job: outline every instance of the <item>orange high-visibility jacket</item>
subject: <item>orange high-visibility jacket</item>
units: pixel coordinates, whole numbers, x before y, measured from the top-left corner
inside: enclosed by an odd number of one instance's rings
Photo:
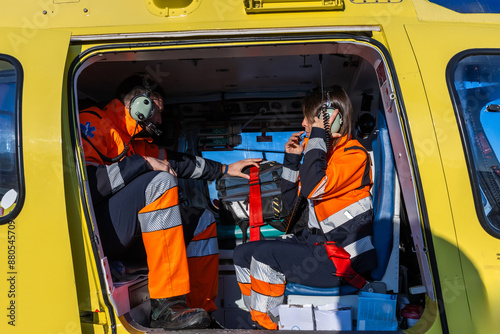
[[[306,146],[303,163],[299,164],[303,156],[295,154],[285,154],[282,187],[283,198],[288,208],[293,208],[298,197],[299,190],[307,199],[309,211],[308,227],[321,229],[329,240],[336,241],[350,253],[353,265],[357,272],[363,273],[371,269],[376,265],[375,252],[371,239],[372,233],[372,203],[370,192],[372,184],[370,157],[368,153],[357,140],[350,139],[347,135],[341,138],[336,147],[327,152],[324,129],[313,127],[311,134]]]
[[[80,126],[90,188],[94,204],[96,204],[114,193],[138,175],[148,170],[148,165],[143,157],[148,156],[167,160],[180,178],[191,178],[207,180],[215,180],[222,172],[221,163],[186,154],[163,150],[153,143],[150,137],[131,138],[142,129],[130,115],[127,108],[118,99],[114,99],[102,110],[96,107],[92,107],[79,112]],[[106,167],[118,163],[120,173],[120,177],[109,176]],[[124,158],[117,162],[110,162],[102,157],[114,158],[120,155],[130,141],[129,148]]]

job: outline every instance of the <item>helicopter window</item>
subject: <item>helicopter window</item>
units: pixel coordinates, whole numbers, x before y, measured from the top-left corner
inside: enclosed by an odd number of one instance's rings
[[[20,138],[18,134],[20,114],[16,103],[19,73],[8,57],[4,56],[0,56],[0,223],[5,223],[12,219],[18,210],[14,210],[19,202],[19,195],[21,188],[19,156],[20,152],[18,151]]]
[[[474,0],[428,0],[431,2],[447,8],[460,13],[500,13],[500,3],[496,0],[480,0],[482,1]]]
[[[475,201],[481,223],[489,233],[500,238],[500,134],[498,130],[498,124],[500,124],[500,54],[490,54],[478,55],[473,55],[464,57],[456,63],[452,72],[453,80],[452,90],[455,98],[462,131],[462,137],[467,149],[470,174],[475,190]]]

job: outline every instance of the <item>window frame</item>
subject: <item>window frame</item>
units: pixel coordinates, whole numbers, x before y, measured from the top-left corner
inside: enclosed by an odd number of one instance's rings
[[[15,147],[16,147],[15,154],[15,159],[18,176],[18,198],[14,208],[11,212],[4,216],[0,217],[0,226],[8,223],[17,217],[23,207],[25,196],[25,189],[22,144],[22,128],[21,124],[22,120],[21,114],[22,108],[22,91],[24,75],[21,63],[15,58],[9,55],[4,54],[0,54],[0,61],[4,61],[9,63],[14,67],[16,79],[14,115]]]
[[[461,105],[461,101],[455,86],[454,75],[460,62],[465,59],[472,56],[500,56],[500,49],[494,49],[486,48],[484,49],[471,49],[462,51],[450,59],[446,69],[446,80],[456,119],[461,139],[469,176],[476,214],[481,225],[486,232],[495,238],[500,239],[500,229],[493,226],[486,217],[484,208],[482,202],[481,192],[478,179],[472,144],[468,138],[468,131],[464,114]]]

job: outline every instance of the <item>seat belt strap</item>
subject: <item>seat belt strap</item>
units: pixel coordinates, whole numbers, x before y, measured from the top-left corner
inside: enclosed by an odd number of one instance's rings
[[[344,278],[349,284],[361,290],[366,284],[366,279],[356,272],[354,270],[351,265],[350,254],[342,247],[337,246],[334,241],[326,241],[324,243],[328,256],[333,262],[336,268],[336,276]]]
[[[259,173],[259,167],[250,167],[249,193],[249,215],[250,237],[250,241],[260,240],[260,227],[264,225],[263,219],[262,206]]]

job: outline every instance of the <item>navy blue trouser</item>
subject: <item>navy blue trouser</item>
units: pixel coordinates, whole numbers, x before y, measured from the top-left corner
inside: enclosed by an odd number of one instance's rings
[[[289,238],[270,241],[256,241],[243,244],[235,248],[234,261],[237,280],[243,296],[244,303],[252,315],[252,319],[268,329],[277,329],[276,325],[270,320],[267,311],[283,303],[286,283],[290,282],[317,287],[333,287],[341,285],[341,280],[333,274],[335,270],[334,264],[328,257],[324,245],[315,245],[316,243],[323,242],[326,238],[321,234],[311,234],[307,229],[300,237],[293,236]]]
[[[140,224],[137,217],[139,211],[146,206],[146,200],[144,194],[148,185],[159,172],[152,171],[141,175],[136,178],[107,200],[94,208],[102,244],[104,251],[108,258],[113,259],[119,259],[125,255],[132,255],[143,250]],[[184,234],[185,245],[187,246],[192,239],[199,220],[205,210],[198,208],[186,208],[179,206]],[[133,254],[127,254],[130,249]]]
[[[148,286],[151,298],[167,298],[186,294],[188,305],[192,307],[204,307],[208,312],[216,309],[215,302],[218,279],[218,250],[215,219],[209,210],[198,208],[185,208],[179,205],[178,196],[177,178],[167,172],[151,171],[138,176],[106,200],[94,208],[104,251],[107,257],[114,260],[141,259],[147,260],[149,270],[148,277]]]
[[[276,240],[250,242],[237,246],[234,252],[234,264],[243,268],[250,268],[252,258],[262,263],[269,265],[272,269],[285,275],[286,281],[316,287],[333,287],[338,286],[342,283],[337,276],[333,275],[335,268],[332,261],[328,258],[324,245],[314,245],[314,244],[325,240],[324,236],[311,234],[306,228],[302,235],[284,239],[279,238]]]
[[[102,245],[105,253],[108,258],[115,259],[120,259],[132,246],[142,243],[141,229],[138,218],[138,212],[146,206],[146,199],[144,195],[149,184],[159,172],[151,171],[140,175],[112,196],[106,201],[94,207]],[[134,247],[134,250],[138,249]]]

